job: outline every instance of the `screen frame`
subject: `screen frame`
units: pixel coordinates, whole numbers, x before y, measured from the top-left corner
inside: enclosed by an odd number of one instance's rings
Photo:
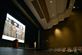
[[[18,42],[23,43],[25,42],[25,29],[27,29],[25,28],[25,25],[18,20],[12,16],[8,12],[6,16],[6,20],[5,20],[4,29],[5,29],[6,21],[8,17],[10,19],[14,21],[22,27],[24,33],[23,33],[23,40],[18,38],[15,38],[11,36],[8,36],[4,34],[4,32],[3,32],[2,39],[9,40],[9,41],[14,41],[16,39],[18,40]],[[5,31],[5,30],[4,31]],[[19,31],[20,31],[20,30]]]

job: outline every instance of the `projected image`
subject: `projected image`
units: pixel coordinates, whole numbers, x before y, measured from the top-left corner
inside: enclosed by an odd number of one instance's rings
[[[24,25],[20,22],[15,19],[15,18],[8,14],[7,15],[5,22],[4,31],[2,38],[3,39],[9,40],[14,41],[12,40],[18,39],[18,42],[24,43],[25,30],[25,25]]]

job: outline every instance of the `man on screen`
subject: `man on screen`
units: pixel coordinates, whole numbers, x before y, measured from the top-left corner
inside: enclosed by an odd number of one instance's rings
[[[16,29],[17,23],[14,22],[14,25],[12,27],[12,37],[16,38],[16,34],[17,30]]]
[[[23,38],[23,32],[21,28],[23,27],[20,25],[17,27],[17,31],[18,37],[16,38],[23,40],[22,36]]]
[[[10,20],[7,16],[7,20],[5,22],[4,33],[4,35],[11,36],[11,32],[12,28],[11,30],[12,25],[11,22],[11,18]]]

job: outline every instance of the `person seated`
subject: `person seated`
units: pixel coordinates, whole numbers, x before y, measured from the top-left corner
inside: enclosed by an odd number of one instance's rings
[[[18,48],[18,40],[16,38],[13,42],[13,48]]]

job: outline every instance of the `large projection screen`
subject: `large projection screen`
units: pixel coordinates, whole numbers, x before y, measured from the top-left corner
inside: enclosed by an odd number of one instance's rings
[[[13,41],[16,39],[18,39],[18,42],[23,43],[24,43],[25,31],[25,25],[20,22],[13,17],[11,15],[7,13],[7,14],[4,27],[4,31],[2,37],[2,39]]]

